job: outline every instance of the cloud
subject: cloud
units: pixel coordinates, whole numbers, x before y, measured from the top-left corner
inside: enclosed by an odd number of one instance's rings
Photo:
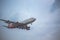
[[[22,29],[15,28],[15,29],[9,29],[4,27],[0,27],[0,29],[2,34],[2,38],[5,40],[6,39],[6,40],[59,40],[59,38],[57,39],[57,37],[59,37],[58,35],[60,34],[58,34],[59,33],[59,30],[58,30],[60,25],[59,24],[57,25],[56,22],[60,19],[58,18],[58,13],[57,13],[58,11],[55,12],[55,13],[52,13],[48,11],[50,10],[51,5],[53,4],[53,1],[52,0],[16,0],[14,1],[14,0],[12,1],[12,0],[10,0],[8,1],[8,0],[3,1],[4,2],[3,4],[4,4],[2,8],[2,19],[8,19],[8,20],[19,21],[19,22],[28,18],[30,18],[30,17],[35,17],[37,20],[33,23],[33,25],[30,25],[31,26],[31,30],[28,31],[27,30],[22,30]],[[56,19],[58,19],[56,20]],[[3,23],[2,24],[3,24]],[[58,26],[59,25],[59,26]],[[58,32],[57,32],[58,31]],[[58,34],[58,35],[57,34]]]

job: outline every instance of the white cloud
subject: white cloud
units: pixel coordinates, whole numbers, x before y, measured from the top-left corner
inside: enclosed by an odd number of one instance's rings
[[[5,4],[3,8],[2,11],[3,9],[2,14],[2,18],[5,19],[5,18],[8,19],[15,21],[19,21],[20,23],[20,20],[24,20],[31,17],[35,17],[37,19],[33,24],[32,26],[31,24],[31,30],[27,31],[27,30],[16,29],[18,28],[14,29],[8,29],[4,27],[1,27],[0,31],[1,30],[3,34],[3,38],[4,37],[9,40],[55,40],[56,39],[54,35],[52,35],[56,33],[58,28],[57,28],[55,23],[54,25],[55,20],[57,19],[57,15],[59,15],[55,12],[56,13],[50,13],[49,11],[52,4],[54,0],[26,0],[20,1],[22,0],[18,1],[20,0],[10,1],[5,0],[7,1],[3,3],[6,3],[6,6]],[[9,4],[10,4],[10,5],[9,6]],[[5,40],[5,39],[4,38],[4,40]]]

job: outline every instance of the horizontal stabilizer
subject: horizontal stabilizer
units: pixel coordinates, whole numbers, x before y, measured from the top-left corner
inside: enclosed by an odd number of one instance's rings
[[[7,20],[0,19],[1,21],[5,21]]]
[[[2,26],[7,27],[9,26],[2,25]]]

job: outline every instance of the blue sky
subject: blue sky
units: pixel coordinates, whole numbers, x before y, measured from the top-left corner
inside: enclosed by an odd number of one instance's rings
[[[54,4],[55,0],[2,0],[1,3],[2,8],[0,9],[2,9],[1,14],[2,16],[1,17],[2,19],[11,20],[16,22],[17,20],[19,22],[29,18],[32,17],[36,18],[36,20],[32,25],[28,25],[31,26],[31,30],[27,31],[28,30],[22,30],[17,28],[13,29],[9,29],[4,27],[0,27],[0,28],[2,35],[3,40],[59,40],[59,37],[56,35],[59,35],[59,27],[60,29],[59,25],[60,26],[57,22],[59,19],[58,13],[59,15],[58,11],[60,10],[56,9],[55,12],[52,13],[50,10],[52,10],[50,9],[54,7],[52,5]],[[1,25],[3,24],[2,22]],[[57,37],[58,37],[58,38],[57,39]]]

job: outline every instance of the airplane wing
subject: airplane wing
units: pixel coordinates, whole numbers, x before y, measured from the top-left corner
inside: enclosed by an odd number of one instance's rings
[[[6,20],[0,19],[0,21],[4,21],[6,23],[16,23],[8,20]]]
[[[32,25],[32,21],[33,22],[37,19],[33,18],[28,18],[30,19],[25,20],[20,23],[25,24],[30,24],[31,23]]]

